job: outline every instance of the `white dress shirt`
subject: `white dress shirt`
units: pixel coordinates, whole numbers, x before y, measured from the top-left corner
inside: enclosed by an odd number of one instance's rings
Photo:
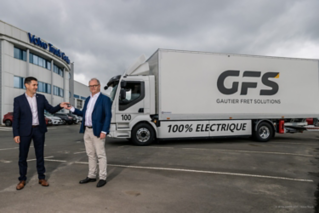
[[[28,96],[25,92],[25,95],[27,99],[31,109],[32,117],[32,125],[39,125],[38,112],[37,105],[36,94],[33,95],[33,97]]]
[[[96,102],[100,94],[100,92],[94,95],[95,96],[90,95],[90,99],[87,105],[87,108],[85,116],[85,126],[92,126],[92,113]]]
[[[100,92],[98,92],[98,93],[92,96],[92,94],[90,94],[90,99],[87,105],[87,107],[85,115],[85,126],[87,126],[91,127],[92,125],[92,115],[95,104],[100,94]],[[70,112],[74,112],[75,110],[75,109],[73,106],[70,110],[72,111]],[[106,132],[102,131],[102,133],[106,134]]]

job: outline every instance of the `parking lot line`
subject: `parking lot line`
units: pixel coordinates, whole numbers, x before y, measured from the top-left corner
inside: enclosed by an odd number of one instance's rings
[[[62,160],[50,159],[45,159],[45,161],[53,162],[57,162],[66,163],[67,161],[66,160]]]
[[[2,160],[1,158],[0,162],[3,163],[11,163],[13,161]]]
[[[0,127],[0,131],[12,131],[12,128],[8,127]]]
[[[212,174],[221,175],[240,176],[246,177],[263,178],[272,179],[285,180],[301,182],[313,182],[313,180],[307,179],[299,179],[295,178],[279,177],[274,176],[256,175],[250,174],[236,173],[226,172],[208,171],[200,170],[182,169],[174,168],[154,167],[150,167],[138,166],[124,165],[120,165],[108,164],[108,166],[115,167],[129,168],[138,169],[156,170],[169,171],[187,172],[196,173]]]
[[[75,152],[72,154],[77,154],[86,153],[86,151],[83,151],[79,152]]]
[[[204,150],[208,151],[212,151],[229,152],[233,152],[246,153],[250,153],[267,154],[284,155],[298,156],[305,157],[318,157],[314,155],[309,155],[299,154],[291,153],[275,152],[269,152],[257,151],[243,150],[239,150],[223,149],[211,149],[195,148],[183,148],[181,149],[193,150],[204,151]]]
[[[15,149],[19,149],[19,147],[15,147],[11,148],[8,148],[0,149],[0,151],[11,150]],[[35,146],[31,145],[30,148],[33,148]],[[45,144],[44,146],[46,146]]]
[[[54,158],[54,156],[48,156],[43,158],[46,160],[49,160],[50,158]],[[31,161],[35,161],[37,159],[29,159],[26,161],[30,162]]]
[[[0,151],[2,151],[14,149],[18,149],[20,147],[15,147],[11,148],[8,148],[0,149]]]
[[[201,170],[181,169],[175,168],[155,167],[136,166],[128,165],[124,165],[108,164],[108,166],[113,167],[129,168],[134,169],[138,169],[155,170],[170,171],[183,172],[198,173],[211,174],[220,175],[239,176],[247,177],[260,178],[275,179],[280,180],[284,180],[300,182],[313,182],[313,180],[307,179],[290,178],[284,177],[271,176],[259,175],[249,174],[237,173],[225,172],[209,171]],[[82,164],[87,165],[88,163],[89,162],[84,162],[76,161],[75,164]]]

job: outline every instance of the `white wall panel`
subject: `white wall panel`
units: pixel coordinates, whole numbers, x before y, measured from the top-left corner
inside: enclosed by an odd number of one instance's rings
[[[3,50],[2,54],[8,55],[12,57],[14,57],[14,46],[13,44],[8,42],[9,41],[4,41],[3,44]]]
[[[15,38],[20,40],[20,33],[22,31],[14,27],[11,27],[12,36]]]
[[[17,59],[14,58],[6,55],[3,55],[4,62],[3,71],[4,72],[6,72],[11,73],[17,76],[26,77],[27,69],[27,63],[24,61]]]
[[[13,112],[13,105],[4,104],[3,107],[3,115],[7,114],[9,112]],[[3,116],[1,119],[1,123],[2,121]]]
[[[74,84],[74,94],[79,95],[84,97],[88,97],[90,94],[90,92],[88,86],[81,83],[75,81]]]
[[[32,76],[38,79],[39,81],[51,84],[51,71],[45,68],[38,66],[39,65],[30,64],[30,76]]]
[[[53,106],[55,106],[61,103],[62,102],[64,102],[63,98],[58,96],[54,96],[53,101],[54,102],[50,104]]]
[[[3,97],[4,99],[3,104],[13,104],[13,100],[15,93],[14,91],[15,89],[8,87],[4,86],[6,87],[2,87],[3,91]]]
[[[54,86],[56,86],[62,88],[63,88],[63,78],[59,75],[55,73],[53,73],[53,78]]]
[[[11,73],[5,72],[4,71],[2,76],[3,78],[3,86],[5,86],[13,88],[14,86],[14,75]]]
[[[5,24],[4,34],[5,33],[7,35],[12,36],[11,27],[10,25]]]

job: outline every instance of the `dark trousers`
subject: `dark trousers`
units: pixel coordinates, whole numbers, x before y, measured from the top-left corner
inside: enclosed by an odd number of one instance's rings
[[[33,141],[35,151],[37,163],[37,167],[38,177],[40,179],[45,179],[45,174],[44,176],[45,171],[44,162],[44,148],[45,134],[40,131],[38,127],[34,127],[36,128],[32,128],[32,132],[30,136],[20,136],[19,151],[19,169],[20,175],[19,180],[25,180],[27,179],[26,174],[27,176],[27,166],[28,168],[27,159],[31,142],[32,139]]]

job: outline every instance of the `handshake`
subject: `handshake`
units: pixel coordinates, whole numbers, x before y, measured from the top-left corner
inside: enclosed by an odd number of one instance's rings
[[[62,108],[70,110],[72,107],[70,104],[71,103],[66,102],[62,102],[60,105],[61,108],[62,106]]]

